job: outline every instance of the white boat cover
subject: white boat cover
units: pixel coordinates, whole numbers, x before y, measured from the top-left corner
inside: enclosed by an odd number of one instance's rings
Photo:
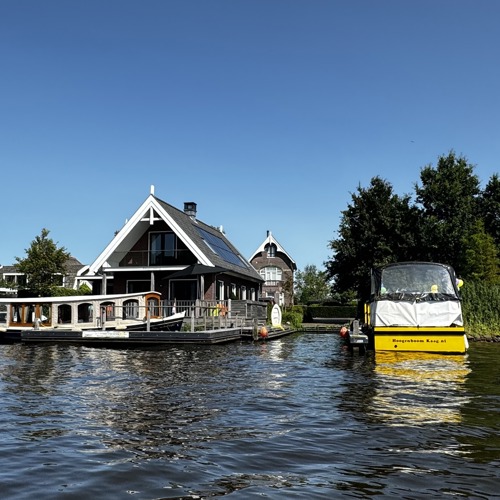
[[[454,325],[463,326],[463,319],[461,305],[460,301],[456,300],[452,301],[448,300],[433,302],[428,302],[424,301],[420,302],[379,300],[371,303],[370,316],[371,324],[375,327],[387,326],[424,327],[431,327],[433,326],[442,327]]]

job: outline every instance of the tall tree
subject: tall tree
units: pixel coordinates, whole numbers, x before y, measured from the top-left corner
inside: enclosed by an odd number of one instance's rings
[[[30,248],[26,249],[26,257],[22,258],[16,257],[18,271],[26,275],[27,282],[24,288],[29,290],[34,296],[52,296],[54,288],[61,284],[61,276],[66,273],[65,268],[65,264],[70,255],[64,247],[57,247],[56,243],[49,237],[49,230],[43,228],[40,235],[32,241]]]
[[[492,236],[485,231],[483,220],[477,222],[475,233],[464,239],[463,244],[465,251],[465,262],[461,274],[465,279],[479,281],[490,284],[500,284],[500,261],[496,244]]]
[[[418,258],[419,244],[419,225],[417,217],[418,212],[410,203],[410,197],[406,195],[401,197],[394,193],[391,184],[377,176],[371,179],[369,188],[359,186],[356,193],[352,194],[352,201],[342,215],[337,238],[329,242],[329,246],[333,253],[333,258],[325,263],[329,278],[334,280],[334,291],[339,293],[355,290],[359,299],[367,299],[370,289],[370,269],[375,266],[397,261]]]
[[[315,265],[306,265],[303,271],[297,271],[295,278],[295,295],[299,304],[306,304],[313,301],[324,301],[329,297],[330,289],[325,271],[319,271]]]
[[[495,172],[489,180],[482,193],[480,199],[480,213],[483,220],[486,232],[492,236],[498,249],[500,249],[500,177]]]
[[[452,150],[447,156],[439,156],[436,168],[429,165],[421,169],[420,176],[421,184],[415,184],[416,202],[421,205],[421,215],[424,229],[423,244],[426,259],[448,264],[454,267],[457,272],[461,274],[466,262],[465,249],[463,245],[464,238],[468,238],[476,232],[476,223],[478,219],[478,196],[480,192],[479,179],[474,173],[474,168],[464,156],[457,157]]]

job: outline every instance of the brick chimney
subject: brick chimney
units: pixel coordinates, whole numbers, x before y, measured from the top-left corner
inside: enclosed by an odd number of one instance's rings
[[[193,202],[185,202],[184,205],[184,213],[192,218],[194,218],[196,217],[197,209],[197,204]]]

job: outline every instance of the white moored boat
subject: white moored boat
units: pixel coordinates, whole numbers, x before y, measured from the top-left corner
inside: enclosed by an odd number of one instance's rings
[[[186,312],[176,313],[170,308],[163,307],[159,292],[148,292],[108,295],[94,295],[50,297],[0,298],[0,308],[4,310],[0,318],[0,328],[4,334],[15,331],[37,330],[104,331],[111,330],[124,331],[175,331],[180,330]]]

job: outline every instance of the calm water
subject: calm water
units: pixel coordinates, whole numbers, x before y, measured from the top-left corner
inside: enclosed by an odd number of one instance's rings
[[[182,346],[156,350],[110,350],[81,347],[0,345],[1,435],[0,476],[1,498],[135,499],[288,498],[498,498],[500,469],[500,345],[473,343],[468,356],[386,355],[349,356],[335,334],[297,334],[263,344],[240,343],[221,346]]]

